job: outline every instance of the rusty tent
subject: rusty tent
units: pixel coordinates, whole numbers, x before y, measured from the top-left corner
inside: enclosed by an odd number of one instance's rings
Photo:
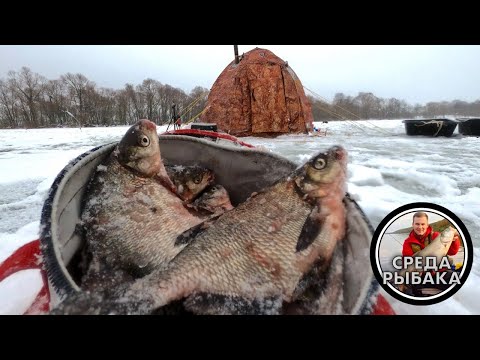
[[[276,136],[288,133],[307,133],[313,130],[313,118],[311,106],[304,92],[301,82],[291,67],[284,61],[267,49],[256,48],[240,56],[237,56],[223,71],[212,86],[201,121],[205,123],[216,123],[219,130],[238,136]]]

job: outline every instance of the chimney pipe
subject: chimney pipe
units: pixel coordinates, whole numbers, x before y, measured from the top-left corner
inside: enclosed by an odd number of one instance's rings
[[[238,45],[234,45],[235,62],[235,64],[238,64],[239,62],[238,49]]]

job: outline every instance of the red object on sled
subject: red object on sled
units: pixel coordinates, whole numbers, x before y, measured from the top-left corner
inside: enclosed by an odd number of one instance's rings
[[[376,302],[374,306],[373,305],[372,315],[396,315],[395,311],[393,309],[389,303],[382,294],[378,294]]]
[[[0,282],[9,276],[19,271],[30,269],[39,269],[43,280],[43,285],[30,307],[25,311],[24,315],[35,315],[47,313],[50,309],[50,291],[49,291],[47,275],[45,271],[42,267],[40,245],[40,240],[34,240],[24,245],[18,249],[0,265]],[[386,299],[380,293],[370,315],[395,315],[395,312]]]
[[[0,265],[0,282],[9,276],[19,271],[31,269],[39,269],[43,280],[43,285],[33,302],[24,314],[29,315],[40,314],[48,312],[50,309],[50,291],[49,291],[47,275],[42,265],[40,246],[40,241],[37,239],[24,245],[19,248],[2,263]]]
[[[234,136],[224,133],[220,133],[213,131],[193,129],[176,129],[178,130],[168,131],[161,135],[184,135],[202,137],[207,137],[221,139],[229,140],[238,145],[245,146],[245,147],[254,148],[255,146],[244,142],[240,140]]]

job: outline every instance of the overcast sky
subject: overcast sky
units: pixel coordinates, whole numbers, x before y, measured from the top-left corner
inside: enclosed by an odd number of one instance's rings
[[[298,75],[304,86],[331,101],[335,93],[342,92],[347,95],[356,96],[358,92],[371,92],[380,97],[404,99],[411,104],[457,99],[471,102],[480,99],[480,46],[438,45],[391,46],[373,45],[239,45],[240,54],[256,47],[269,49],[288,63]],[[233,45],[139,45],[51,46],[9,45],[0,47],[0,78],[5,79],[9,70],[19,71],[23,65],[49,79],[56,79],[67,73],[81,73],[100,87],[120,89],[127,83],[140,84],[145,78],[151,78],[189,92],[193,87],[199,85],[210,89],[217,77],[234,57]]]
[[[414,228],[412,226],[413,220],[413,216],[414,212],[412,212],[402,216],[397,219],[391,224],[387,230],[387,233],[389,233],[397,231],[397,230],[410,227],[410,230]],[[445,218],[435,213],[424,211],[427,213],[428,217],[428,223],[430,224],[443,219]]]

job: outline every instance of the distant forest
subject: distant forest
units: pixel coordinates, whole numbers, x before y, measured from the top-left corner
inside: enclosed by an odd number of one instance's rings
[[[65,126],[70,127],[129,125],[142,118],[147,118],[160,125],[168,123],[173,115],[172,105],[176,103],[176,111],[184,122],[197,118],[205,107],[209,90],[198,85],[188,94],[181,89],[165,84],[153,79],[145,79],[140,85],[126,84],[123,89],[115,90],[98,86],[83,75],[68,73],[55,80],[49,80],[37,73],[32,72],[29,68],[24,67],[18,72],[10,71],[5,79],[0,79],[0,128],[32,128]],[[331,103],[309,96],[315,121],[327,121],[343,119],[355,120],[360,119],[392,119],[417,117],[432,117],[448,115],[469,116],[480,116],[480,99],[472,103],[458,100],[447,102],[430,102],[424,105],[416,104],[412,106],[404,101],[395,98],[385,99],[377,97],[371,93],[360,92],[356,97],[348,96],[338,92]]]
[[[176,104],[176,114],[181,116],[183,120],[188,120],[201,112],[206,105],[206,101],[209,90],[201,87],[196,87],[188,94],[182,90],[152,79],[145,79],[140,85],[126,84],[123,89],[115,90],[98,86],[83,75],[68,73],[55,80],[49,80],[25,67],[18,72],[10,71],[6,80],[0,78],[0,128],[19,128],[99,126],[127,125],[135,123],[138,119],[147,118],[158,124],[168,123],[172,117],[173,113],[172,105]]]

